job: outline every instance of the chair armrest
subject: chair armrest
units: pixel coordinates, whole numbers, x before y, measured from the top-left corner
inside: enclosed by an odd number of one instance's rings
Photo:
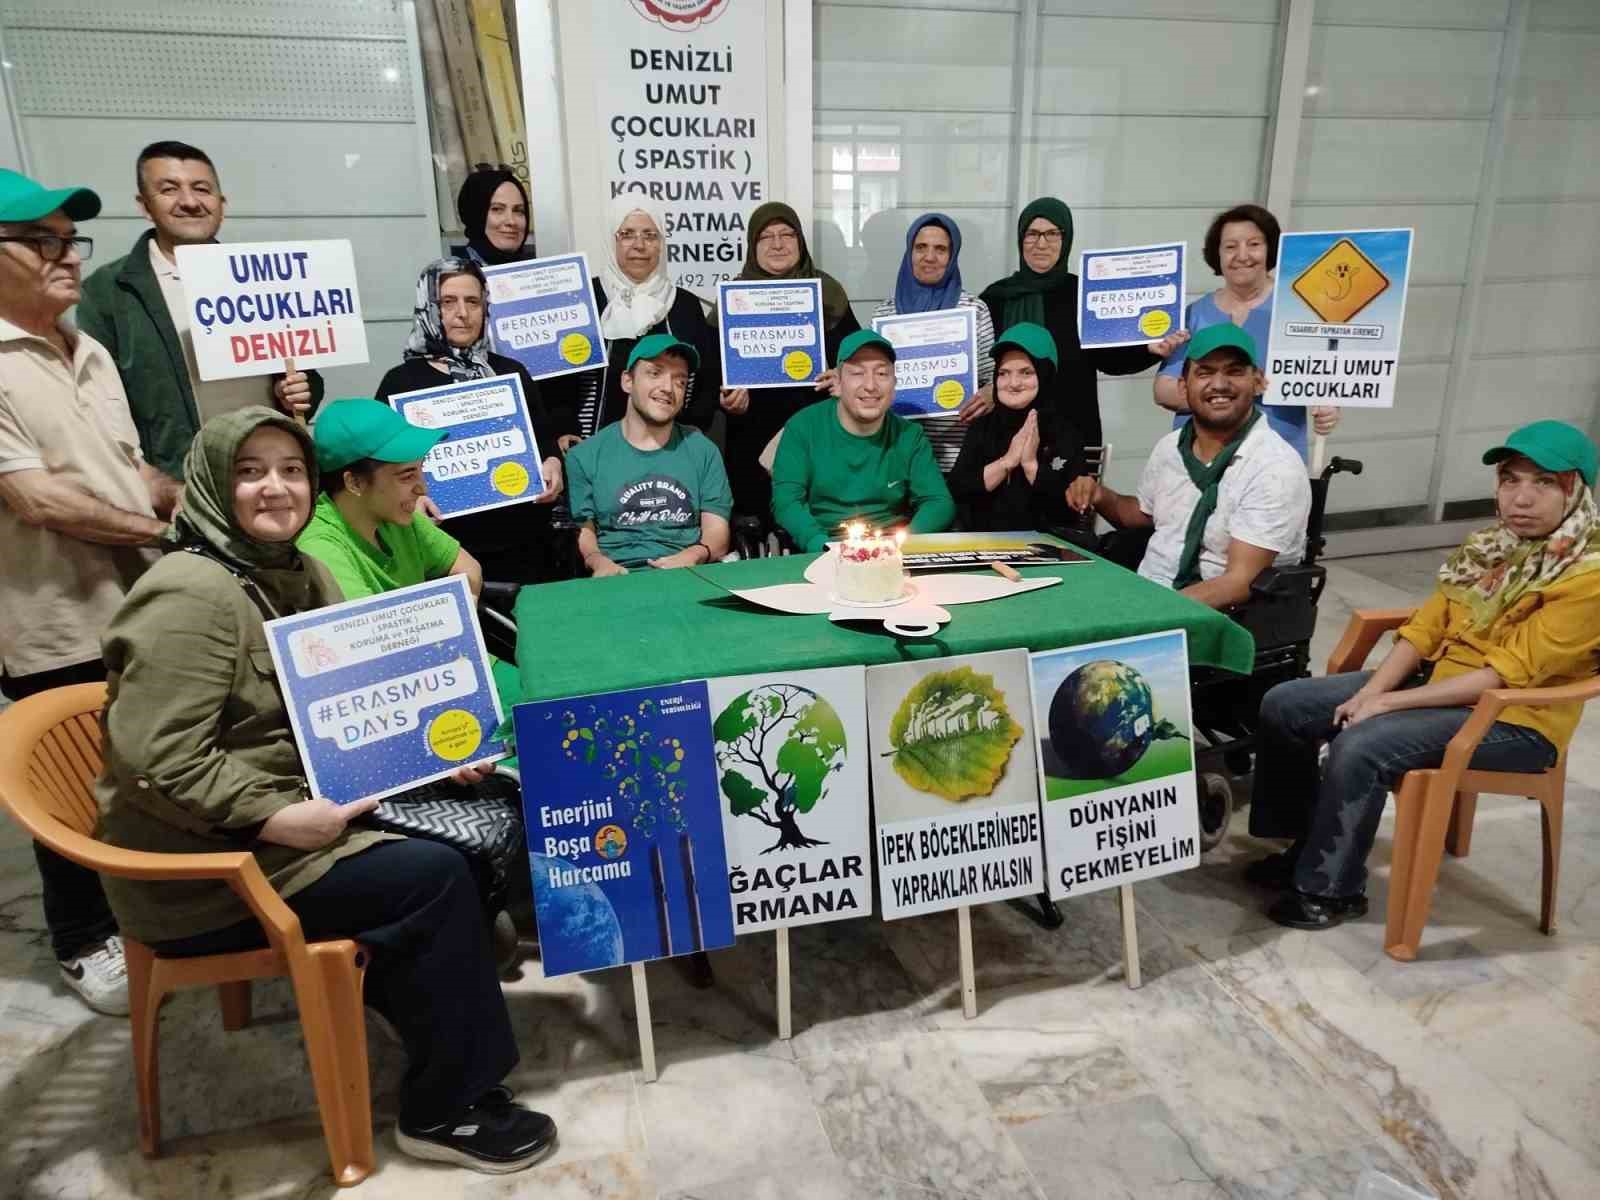
[[[1328,659],[1326,674],[1333,675],[1361,669],[1370,653],[1383,633],[1399,628],[1409,620],[1416,610],[1411,608],[1361,609],[1354,611],[1343,635]]]
[[[1552,687],[1523,689],[1505,688],[1490,689],[1482,693],[1468,720],[1447,745],[1440,774],[1453,792],[1481,740],[1507,707],[1536,707],[1575,702],[1582,703],[1600,695],[1600,675],[1580,682]]]

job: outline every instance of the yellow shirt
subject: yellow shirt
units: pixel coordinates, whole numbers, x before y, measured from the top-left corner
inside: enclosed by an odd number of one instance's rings
[[[1600,669],[1600,572],[1592,570],[1564,577],[1541,591],[1523,596],[1484,631],[1472,630],[1470,610],[1437,590],[1396,634],[1413,645],[1424,658],[1435,663],[1432,679],[1439,682],[1486,667],[1492,668],[1509,688],[1553,687],[1589,679]],[[1581,716],[1581,703],[1535,707],[1511,706],[1502,711],[1499,720],[1534,729],[1564,752]]]

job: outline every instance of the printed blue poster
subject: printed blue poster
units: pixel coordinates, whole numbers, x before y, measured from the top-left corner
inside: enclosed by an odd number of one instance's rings
[[[548,977],[730,946],[735,937],[710,707],[705,681],[518,705],[514,711],[527,834],[544,973]]]
[[[466,578],[448,577],[264,623],[269,647],[312,794],[343,804],[370,797],[382,797],[447,776],[463,765],[500,759],[507,752],[492,738],[503,718]]]
[[[954,414],[977,389],[976,313],[970,306],[953,309],[873,318],[873,328],[896,348],[894,413],[912,419]]]
[[[540,450],[536,443],[519,376],[505,375],[396,394],[388,401],[411,425],[449,431],[423,461],[428,491],[445,519],[532,500],[544,492]]]
[[[1329,405],[1364,407],[1393,407],[1413,238],[1411,228],[1328,232],[1284,233],[1281,238],[1265,370],[1269,381],[1264,403],[1294,406]]]
[[[814,380],[827,366],[820,279],[791,281],[723,281],[718,284],[721,362],[724,388],[791,387]]]
[[[1080,344],[1086,348],[1143,345],[1184,327],[1186,242],[1086,251],[1081,256],[1078,323]]]
[[[599,327],[598,310],[585,254],[578,253],[485,267],[484,272],[488,285],[488,321],[492,350],[520,361],[533,379],[544,379],[605,365],[607,349]]]

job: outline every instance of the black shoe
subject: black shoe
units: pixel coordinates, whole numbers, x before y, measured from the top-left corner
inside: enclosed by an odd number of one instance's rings
[[[1243,879],[1250,884],[1269,889],[1281,891],[1293,887],[1293,875],[1299,857],[1293,852],[1287,850],[1247,864],[1241,874]]]
[[[1277,924],[1293,928],[1316,931],[1333,928],[1349,919],[1364,917],[1368,911],[1368,900],[1363,892],[1347,897],[1322,897],[1291,890],[1281,897],[1268,908],[1266,915]]]
[[[485,1173],[507,1174],[531,1167],[555,1148],[557,1132],[553,1120],[514,1101],[508,1088],[496,1087],[454,1120],[429,1128],[408,1129],[402,1124],[396,1124],[396,1143],[403,1152],[418,1159],[450,1163]]]

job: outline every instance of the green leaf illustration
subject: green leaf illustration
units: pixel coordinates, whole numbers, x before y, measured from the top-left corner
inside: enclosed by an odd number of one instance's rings
[[[932,674],[919,681],[906,696],[890,722],[889,735],[896,772],[912,787],[956,803],[971,797],[990,795],[1002,776],[1014,745],[1022,738],[1022,728],[1011,716],[991,675],[980,674],[968,666]]]

